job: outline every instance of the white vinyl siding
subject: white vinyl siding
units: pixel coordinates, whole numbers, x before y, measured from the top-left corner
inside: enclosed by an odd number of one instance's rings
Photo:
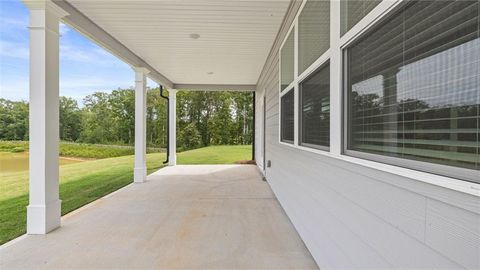
[[[316,151],[280,142],[280,93],[279,89],[280,71],[280,48],[304,3],[295,0],[287,13],[286,18],[257,84],[257,92],[266,95],[266,161],[271,161],[271,167],[265,168],[266,179],[321,269],[333,268],[340,269],[387,269],[395,268],[404,269],[423,268],[480,269],[480,214],[479,185],[468,182],[350,157],[336,152]],[[369,28],[400,5],[399,1],[382,1],[375,12],[366,15],[361,24]],[[342,61],[336,52],[355,41],[344,38],[331,47],[330,72],[331,80],[341,82],[342,74],[334,67],[333,62]],[[335,28],[340,37],[340,2],[331,0],[331,31],[335,36]],[[340,134],[332,130],[332,126],[341,124],[343,118],[331,108],[331,142],[338,141]],[[331,93],[342,94],[342,84],[331,84]],[[355,27],[345,37],[357,37],[362,30]],[[305,73],[313,73],[320,64],[308,69]],[[320,58],[328,60],[328,51]],[[337,106],[336,100],[331,104]]]

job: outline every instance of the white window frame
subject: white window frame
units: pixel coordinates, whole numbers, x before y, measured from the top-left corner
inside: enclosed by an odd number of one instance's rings
[[[429,184],[471,195],[480,196],[480,184],[474,183],[436,174],[370,160],[347,155],[344,152],[346,140],[345,139],[346,132],[345,125],[344,112],[345,108],[344,103],[344,66],[343,51],[361,35],[370,29],[397,7],[407,0],[384,0],[380,3],[360,20],[357,24],[341,36],[341,23],[340,19],[341,13],[339,0],[330,0],[330,49],[316,61],[299,76],[295,73],[294,80],[297,84],[292,83],[289,87],[293,87],[298,90],[298,78],[304,78],[309,74],[315,70],[314,66],[318,67],[326,61],[330,60],[330,151],[325,151],[298,145],[298,126],[295,130],[296,143],[292,144],[281,142],[281,116],[278,117],[279,123],[279,133],[278,140],[280,144],[296,149],[355,164]],[[291,30],[297,25],[299,15],[303,9],[307,0],[303,0],[302,4],[297,13],[280,47],[281,49]],[[400,183],[394,180],[382,179],[378,179],[382,181],[391,183],[408,188],[409,183]],[[281,97],[285,92],[281,90],[281,85],[279,85],[279,112],[281,112]],[[298,62],[295,60],[295,69],[298,69]],[[295,120],[298,124],[298,115],[296,115]],[[279,55],[279,63],[281,64],[281,55]],[[296,102],[298,111],[298,99],[297,97]],[[295,58],[299,57],[296,51]],[[295,95],[299,97],[296,90]],[[279,69],[279,79],[281,74]]]
[[[298,62],[297,53],[298,49],[297,44],[297,37],[296,17],[294,21],[290,26],[281,44],[279,51],[279,67],[278,74],[279,82],[278,89],[279,93],[278,104],[279,109],[278,126],[279,130],[278,135],[278,141],[280,144],[290,146],[295,145],[296,141],[297,135],[295,131],[295,127],[297,123],[296,118],[296,109],[294,106],[294,139],[293,143],[282,141],[282,97],[287,93],[294,90],[294,104],[296,104],[297,96],[297,88],[295,84],[295,80],[297,72],[297,60]],[[284,46],[286,42],[292,31],[296,31],[294,33],[294,78],[290,84],[286,88],[282,90],[282,60],[281,53]]]
[[[296,138],[297,136],[294,130],[294,138],[293,142],[290,142],[282,140],[282,98],[283,96],[291,91],[294,91],[294,128],[295,130],[295,126],[297,122],[295,118],[296,116],[296,106],[297,93],[296,89],[293,85],[289,85],[279,96],[279,101],[278,105],[280,110],[279,111],[279,143],[290,146],[295,144]]]
[[[295,28],[296,23],[294,22],[290,27],[282,42],[280,46],[278,58],[278,76],[279,80],[278,87],[278,92],[280,93],[278,96],[278,107],[279,111],[278,118],[278,143],[285,145],[292,145],[292,143],[282,141],[282,97],[291,90],[295,91],[293,94],[294,96],[294,101],[295,103],[296,92],[295,94],[296,89],[295,84],[295,75],[297,72],[294,66],[294,73],[292,82],[286,87],[282,91],[282,51],[283,47],[287,41],[288,38],[294,30],[296,34],[296,26]],[[296,66],[297,62],[297,58],[296,54],[297,48],[297,37],[295,33],[293,36],[293,42],[294,46],[293,53],[293,65]],[[295,140],[296,136],[294,130],[293,135],[293,144],[295,144]],[[294,126],[293,124],[295,130],[295,107],[294,110]]]
[[[348,106],[344,106],[343,119],[344,126],[343,139],[344,142],[342,151],[345,155],[359,158],[406,168],[414,170],[423,171],[429,173],[441,175],[448,177],[456,178],[461,181],[468,181],[480,183],[480,172],[476,170],[455,166],[451,166],[432,162],[415,160],[406,158],[402,158],[379,154],[370,153],[356,150],[349,149],[348,146]],[[354,39],[342,45],[342,53],[344,57],[343,65],[344,69],[344,75],[345,79],[342,88],[344,93],[343,104],[348,105],[348,90],[346,86],[347,63],[347,50],[353,42],[362,37],[372,27],[367,27],[359,34],[355,35]],[[400,5],[400,3],[405,1],[398,1],[396,5],[391,5],[386,13],[381,18],[387,18],[394,15],[395,12],[404,4]],[[369,24],[372,26],[376,26],[380,23],[377,19],[376,23]]]
[[[309,147],[304,145],[300,145],[299,130],[299,84],[310,75],[330,60],[330,48],[328,49],[321,55],[307,68],[299,75],[298,59],[299,57],[298,40],[298,23],[299,17],[308,1],[316,1],[314,0],[303,0],[303,1],[290,27],[281,44],[279,51],[279,98],[278,102],[279,106],[279,132],[278,141],[280,144],[315,152],[325,152],[329,150],[323,148]],[[294,93],[294,143],[290,143],[282,141],[281,134],[282,123],[281,114],[281,97],[293,89]],[[291,33],[291,31],[295,31],[294,34],[294,79],[283,91],[281,88],[281,52],[287,39]]]
[[[301,94],[300,87],[301,83],[306,79],[315,72],[323,69],[328,67],[329,70],[330,68],[329,58],[325,61],[321,61],[322,64],[321,64],[306,75],[300,80],[298,84],[299,88],[298,92],[299,94],[298,106],[299,106],[298,118],[299,122],[299,129],[298,131],[299,135],[299,139],[298,146],[304,148],[321,151],[328,152],[330,151],[330,141],[328,146],[323,145],[319,145],[306,143],[302,143],[300,136],[302,132],[300,131],[300,127],[301,111],[300,104],[302,103],[300,100],[300,92]],[[316,60],[324,60],[321,57]]]

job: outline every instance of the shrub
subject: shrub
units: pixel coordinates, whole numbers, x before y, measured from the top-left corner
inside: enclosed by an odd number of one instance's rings
[[[18,148],[23,148],[23,151],[27,151],[28,149],[28,142],[24,141],[0,141],[0,151],[7,152],[13,152],[13,149]]]
[[[130,155],[134,154],[134,146],[111,145],[91,144],[76,143],[68,142],[60,142],[60,146],[59,153],[60,156],[71,157],[87,158],[98,159],[116,157]],[[27,141],[0,141],[0,151],[7,152],[21,152],[28,151],[29,146]],[[158,148],[152,148],[147,148],[147,153],[164,152],[164,149]]]
[[[25,148],[21,147],[15,147],[10,150],[10,151],[14,153],[25,152]]]

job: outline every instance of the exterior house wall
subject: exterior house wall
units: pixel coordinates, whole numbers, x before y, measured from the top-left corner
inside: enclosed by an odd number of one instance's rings
[[[414,178],[394,170],[384,170],[381,163],[369,162],[362,163],[356,159],[328,153],[322,154],[279,143],[279,48],[301,5],[301,1],[293,1],[257,84],[256,159],[261,160],[262,134],[262,96],[266,95],[266,160],[271,160],[271,167],[266,169],[266,177],[281,204],[318,264],[320,268],[454,268],[480,269],[480,199],[474,192],[468,192],[417,179],[424,174],[425,180],[430,177],[425,172]]]

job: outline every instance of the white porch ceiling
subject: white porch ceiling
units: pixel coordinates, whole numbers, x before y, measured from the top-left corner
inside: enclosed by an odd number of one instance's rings
[[[70,4],[155,69],[175,84],[192,85],[255,85],[257,81],[290,2],[289,0],[179,0],[173,1],[159,0],[155,1],[95,0],[67,0]],[[191,34],[201,35],[198,39],[191,39]]]

